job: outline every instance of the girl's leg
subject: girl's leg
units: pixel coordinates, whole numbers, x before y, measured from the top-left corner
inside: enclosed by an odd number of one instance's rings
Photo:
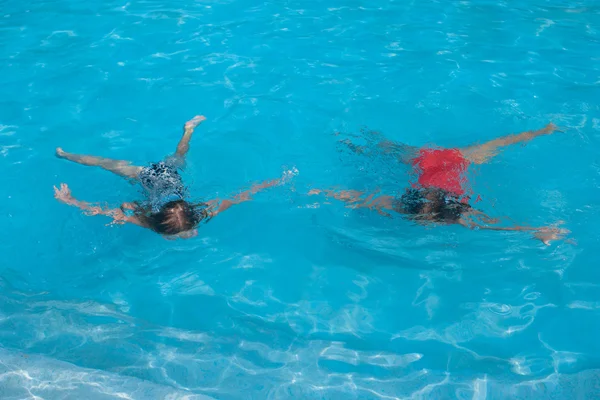
[[[187,153],[189,149],[189,143],[195,128],[203,122],[206,118],[203,116],[196,116],[191,120],[187,122],[184,126],[184,133],[177,146],[176,152],[176,156],[177,156],[183,159]]]
[[[385,154],[390,154],[396,157],[398,161],[405,164],[409,164],[418,156],[419,148],[401,143],[397,143],[385,140],[379,143],[378,142],[378,147],[382,149]]]
[[[97,166],[125,178],[136,179],[141,171],[142,167],[131,165],[130,161],[117,160],[101,157],[75,154],[66,152],[61,148],[57,148],[56,153],[57,157],[61,158],[80,164],[88,166]]]
[[[508,146],[513,144],[525,142],[542,135],[547,135],[559,130],[554,124],[550,123],[544,128],[540,130],[523,132],[519,134],[511,135],[492,140],[482,144],[474,145],[461,149],[462,154],[471,162],[477,164],[483,164],[498,154],[502,147]]]
[[[379,132],[372,131],[368,133],[367,139],[371,144],[373,139],[375,139],[377,149],[387,155],[390,155],[396,158],[400,163],[410,164],[413,159],[417,157],[419,149],[416,147],[400,143],[393,142],[387,139]],[[364,154],[368,152],[368,146],[355,145],[348,139],[340,141],[352,151],[358,154]]]

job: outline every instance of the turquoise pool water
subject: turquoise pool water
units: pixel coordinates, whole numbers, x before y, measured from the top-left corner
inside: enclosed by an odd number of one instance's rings
[[[594,399],[600,394],[599,188],[600,184],[600,9],[594,1],[282,1],[26,1],[4,0],[0,22],[0,164],[3,170],[0,222],[0,398],[5,399],[397,399]],[[361,129],[377,130],[393,140],[415,145],[461,146],[543,126],[551,120],[566,131],[508,149],[490,163],[474,169],[469,179],[484,211],[536,226],[563,221],[570,237],[547,247],[523,233],[475,232],[457,226],[430,228],[333,203],[321,206],[305,192],[318,186],[400,193],[408,183],[407,169],[383,157],[363,157],[344,151],[337,141],[348,136],[360,141]],[[52,186],[67,181],[78,198],[117,205],[140,198],[139,189],[104,171],[55,159],[54,148],[132,160],[138,164],[156,161],[174,150],[184,122],[198,113],[208,117],[192,141],[185,178],[195,197],[207,199],[232,193],[254,181],[276,177],[295,166],[300,174],[289,184],[255,196],[255,201],[235,207],[201,227],[198,238],[173,242],[134,226],[107,227],[104,217],[89,217],[52,199]]]

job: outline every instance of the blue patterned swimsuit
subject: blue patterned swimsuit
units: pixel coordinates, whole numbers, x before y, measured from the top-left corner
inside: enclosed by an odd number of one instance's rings
[[[178,171],[181,164],[174,156],[158,163],[153,163],[142,169],[138,176],[142,186],[146,190],[148,198],[147,203],[153,214],[156,213],[167,203],[172,201],[183,200],[187,194],[182,178]]]

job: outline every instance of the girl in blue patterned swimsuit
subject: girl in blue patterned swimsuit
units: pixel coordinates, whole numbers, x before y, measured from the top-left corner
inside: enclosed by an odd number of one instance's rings
[[[183,136],[177,146],[175,154],[158,163],[153,163],[146,167],[135,166],[127,161],[110,159],[101,157],[75,154],[66,152],[59,148],[55,151],[57,156],[86,166],[98,166],[125,178],[138,181],[145,190],[148,199],[142,203],[125,203],[119,208],[113,209],[92,204],[74,199],[68,186],[63,183],[59,188],[55,187],[55,196],[59,201],[82,209],[89,215],[105,215],[113,218],[114,223],[132,223],[152,230],[168,237],[190,238],[197,235],[196,227],[201,221],[206,221],[235,204],[250,200],[252,195],[264,189],[282,183],[282,178],[260,183],[230,199],[217,199],[202,203],[191,203],[186,200],[188,194],[178,170],[182,168],[189,148],[189,143],[195,128],[206,119],[202,116],[197,116],[185,124]]]

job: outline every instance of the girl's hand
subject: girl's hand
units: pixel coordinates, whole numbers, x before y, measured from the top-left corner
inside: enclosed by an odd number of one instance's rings
[[[534,237],[539,240],[546,245],[550,245],[551,241],[556,240],[562,239],[566,234],[570,233],[570,231],[561,228],[553,227],[546,227],[538,230],[533,233]]]
[[[64,203],[70,203],[73,199],[70,189],[65,183],[61,183],[60,185],[60,189],[55,186],[54,187],[54,197],[58,200]]]
[[[541,133],[544,134],[551,134],[556,131],[560,132],[564,132],[562,130],[553,123],[549,123],[546,127],[541,130]]]

